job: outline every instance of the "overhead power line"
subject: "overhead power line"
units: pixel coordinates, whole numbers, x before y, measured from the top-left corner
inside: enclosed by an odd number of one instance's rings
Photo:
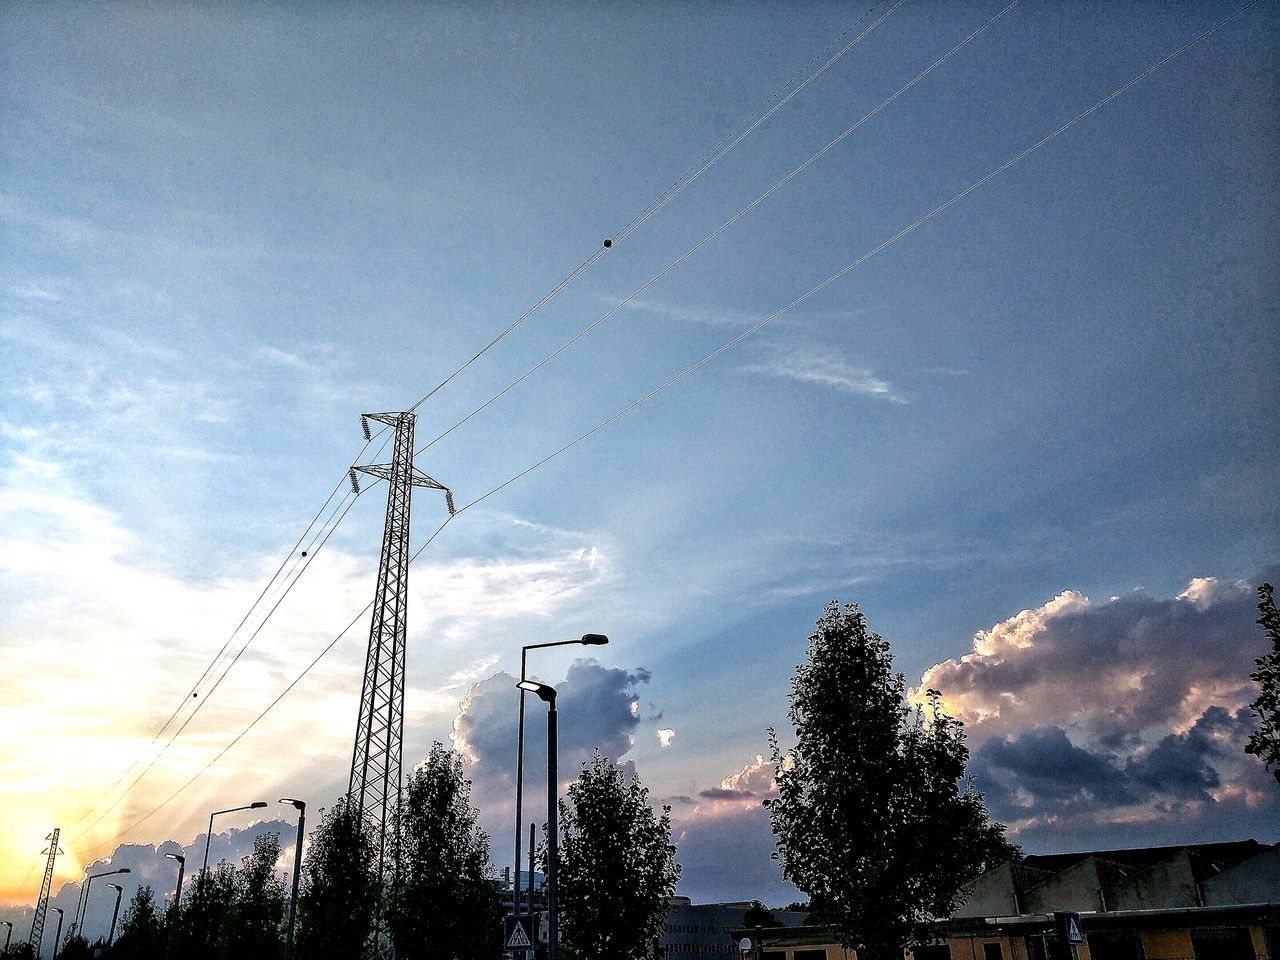
[[[621,229],[611,236],[588,257],[472,356],[411,405],[407,411],[413,412],[546,305],[605,255],[669,203],[808,85],[841,58],[863,38],[883,23],[906,0],[898,0],[887,13],[851,41],[780,101],[771,107],[767,105],[784,90],[809,71],[812,66],[887,0],[877,0],[866,12],[791,78],[772,92],[749,114]]]
[[[615,315],[818,160],[832,150],[914,86],[975,39],[1022,1],[1013,0],[1010,3],[908,81],[766,190],[648,279],[641,285],[517,378],[416,451],[420,454],[449,435],[513,390],[530,377]],[[903,0],[885,14],[886,18]]]

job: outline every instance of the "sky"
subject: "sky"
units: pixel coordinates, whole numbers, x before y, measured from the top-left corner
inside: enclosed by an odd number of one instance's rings
[[[1277,8],[1263,0],[906,234],[909,227],[1237,10],[1234,3],[883,2],[854,29],[867,5],[835,4],[5,4],[0,27],[0,900],[16,912],[36,899],[45,834],[62,828],[55,889],[129,857],[162,888],[165,843],[202,851],[209,811],[267,799],[273,809],[216,823],[232,860],[264,829],[293,830],[287,795],[324,807],[346,789],[385,500],[382,486],[346,498],[346,468],[378,456],[360,434],[360,413],[405,410],[571,277],[571,282],[415,410],[421,467],[468,505],[411,567],[405,765],[439,741],[462,749],[499,867],[512,858],[515,688],[521,645],[605,632],[611,644],[531,654],[530,672],[561,687],[561,768],[569,777],[597,746],[670,806],[688,896],[795,900],[769,856],[767,728],[787,736],[787,684],[827,601],[858,602],[913,687],[934,686],[966,724],[978,786],[1028,852],[1223,839],[1279,840],[1280,789],[1240,747],[1249,730],[1247,674],[1266,642],[1253,623],[1256,584],[1280,571],[1277,477]],[[795,94],[649,217],[643,212],[759,106]],[[777,318],[530,473],[524,471],[779,311]],[[448,516],[436,490],[414,496],[415,550]],[[461,426],[451,428],[599,319],[591,331]],[[354,620],[354,625],[244,737],[229,745]],[[878,252],[794,306],[792,301],[874,250]]]

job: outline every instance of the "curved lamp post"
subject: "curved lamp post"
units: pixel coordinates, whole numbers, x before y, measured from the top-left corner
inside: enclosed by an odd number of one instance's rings
[[[222,814],[252,809],[258,809],[265,808],[268,804],[264,801],[257,801],[250,804],[229,809],[215,811],[210,815],[208,830],[206,836],[206,846],[204,854],[204,860],[201,872],[203,876],[207,871],[207,867],[212,831],[214,817]]]
[[[106,876],[131,873],[131,868],[121,868],[113,871],[109,871],[89,876],[86,880],[77,910],[75,928],[77,933],[83,936],[83,928],[84,916],[87,912],[88,896],[93,880]]]
[[[296,808],[299,813],[295,849],[292,893],[289,910],[288,921],[287,948],[286,956],[288,960],[292,960],[293,956],[296,909],[299,892],[300,870],[302,854],[302,847],[306,805],[305,801],[291,798],[282,798],[277,802],[290,804]]]
[[[533,681],[523,680],[518,685],[521,690],[534,693],[548,705],[548,822],[547,831],[548,851],[546,880],[548,919],[548,960],[557,960],[557,926],[556,871],[558,856],[557,793],[557,725],[556,690],[551,686]]]
[[[8,929],[6,938],[5,951],[7,953],[9,948],[13,926],[11,921],[0,921],[2,923],[6,925]]]
[[[119,912],[123,889],[121,885],[110,883],[107,885],[116,890],[116,897],[108,940],[108,947],[114,942],[114,935]]]
[[[520,882],[522,818],[525,695],[526,689],[523,685],[527,680],[527,654],[529,650],[568,645],[606,645],[609,641],[608,637],[602,634],[588,633],[576,639],[526,645],[521,647],[521,666],[519,711],[515,812],[515,866],[513,896],[513,912],[518,914],[520,910],[521,888]],[[533,877],[530,871],[529,882],[529,913],[533,913]]]

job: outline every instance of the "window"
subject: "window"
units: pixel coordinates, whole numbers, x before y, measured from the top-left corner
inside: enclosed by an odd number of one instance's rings
[[[913,960],[950,960],[950,948],[945,944],[917,945],[912,952]]]
[[[1104,932],[1088,933],[1087,940],[1090,956],[1095,960],[1144,960],[1144,952],[1140,934],[1131,930],[1121,932]]]
[[[1193,949],[1196,960],[1256,960],[1251,938],[1248,928],[1205,928],[1191,931]]]
[[[1003,948],[1001,943],[998,942],[994,943],[983,943],[983,956],[984,960],[1004,960]]]

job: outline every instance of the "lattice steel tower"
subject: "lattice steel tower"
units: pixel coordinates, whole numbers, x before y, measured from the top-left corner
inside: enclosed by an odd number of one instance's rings
[[[48,856],[33,920],[29,943],[39,953],[43,937],[43,933],[53,878],[55,859],[62,852],[58,846],[60,828],[55,828],[45,839],[50,842],[47,850],[41,852]]]
[[[356,471],[387,480],[389,487],[384,532],[348,793],[365,816],[378,830],[378,867],[381,875],[387,875],[388,836],[400,801],[404,703],[405,647],[408,593],[408,572],[412,489],[416,486],[442,490],[451,516],[455,511],[451,491],[413,466],[415,416],[412,412],[363,414],[360,421],[367,440],[370,436],[368,423],[371,419],[394,427],[395,433],[391,464],[357,466],[350,471],[353,489],[359,493]]]

